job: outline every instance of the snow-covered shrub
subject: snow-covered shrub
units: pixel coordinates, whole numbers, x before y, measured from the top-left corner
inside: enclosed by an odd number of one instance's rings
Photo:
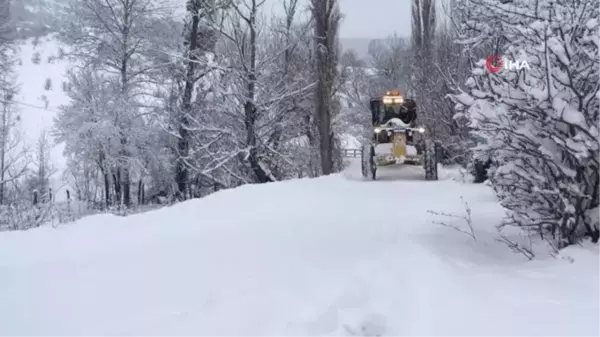
[[[514,225],[534,231],[560,248],[576,242],[588,234],[596,243],[600,234],[597,217],[590,217],[590,210],[598,207],[599,165],[598,159],[599,143],[599,71],[598,46],[600,42],[598,4],[596,0],[516,0],[502,4],[494,0],[470,0],[470,14],[463,28],[470,34],[468,43],[479,44],[496,39],[508,60],[526,62],[530,66],[519,70],[504,69],[496,73],[486,72],[485,61],[481,60],[468,83],[469,91],[455,96],[465,110],[477,135],[486,139],[474,151],[492,155],[494,164],[490,173],[490,180],[502,204],[508,211],[510,219],[505,225]]]
[[[13,230],[25,230],[42,226],[53,221],[54,214],[54,205],[49,202],[39,203],[34,205],[28,200],[18,200],[10,204],[0,205],[0,231]]]
[[[36,65],[40,64],[41,60],[41,56],[40,52],[35,52],[32,57],[32,63],[36,64]]]

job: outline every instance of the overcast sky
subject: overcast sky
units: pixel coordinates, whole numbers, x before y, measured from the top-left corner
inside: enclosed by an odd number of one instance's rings
[[[411,0],[340,0],[340,7],[344,17],[340,33],[342,38],[383,38],[396,33],[402,36],[406,36],[410,35],[411,27]]]
[[[411,6],[411,0],[338,0],[340,5],[341,11],[344,16],[342,23],[340,34],[342,38],[384,38],[395,33],[401,36],[410,36]],[[282,13],[282,0],[266,0],[265,7],[265,15],[269,12]],[[184,11],[185,7],[185,0],[170,0],[179,11]],[[305,10],[310,0],[299,0],[301,7]]]
[[[410,15],[411,4],[411,0],[339,0],[341,11],[344,16],[342,23],[340,34],[342,38],[384,38],[395,33],[402,36],[406,36],[410,35],[411,13]],[[281,0],[267,0],[269,6],[278,12],[282,9]],[[300,0],[301,5],[306,8],[310,0]]]

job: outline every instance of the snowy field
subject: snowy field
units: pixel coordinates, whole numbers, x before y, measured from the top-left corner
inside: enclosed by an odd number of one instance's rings
[[[38,44],[34,46],[33,39],[28,39],[19,45],[19,63],[15,70],[18,75],[19,92],[16,96],[17,110],[21,118],[21,130],[23,137],[23,145],[34,150],[40,134],[45,131],[51,142],[54,143],[51,136],[54,118],[56,117],[61,105],[68,104],[70,100],[64,87],[67,80],[66,74],[68,69],[73,66],[65,57],[61,57],[60,49],[69,50],[52,37],[43,37],[38,40]],[[54,171],[51,182],[57,202],[66,199],[64,191],[67,187],[63,179],[63,173],[66,168],[66,160],[63,155],[64,144],[52,144],[51,161]]]
[[[408,167],[399,173],[382,172],[382,181],[360,181],[357,165],[351,165],[346,172],[335,176],[237,188],[148,213],[122,218],[110,215],[92,216],[56,229],[48,227],[21,232],[0,232],[0,335],[368,335],[599,335],[599,246],[586,244],[566,249],[558,259],[541,254],[538,260],[528,261],[495,240],[495,228],[502,214],[489,187],[457,182],[445,171],[445,180],[430,182],[420,181],[421,169]],[[432,221],[445,221],[426,211],[464,213],[461,195],[471,207],[476,240]]]

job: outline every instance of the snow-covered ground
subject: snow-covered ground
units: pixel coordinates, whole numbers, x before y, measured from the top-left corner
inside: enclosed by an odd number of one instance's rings
[[[73,65],[65,58],[59,58],[61,47],[67,50],[52,35],[38,39],[38,45],[33,44],[34,39],[28,39],[19,45],[19,63],[16,69],[18,77],[19,92],[16,98],[18,111],[21,117],[21,126],[24,139],[24,145],[33,149],[41,133],[44,129],[51,141],[51,132],[53,122],[61,105],[68,104],[70,100],[63,88],[66,83],[66,72]],[[57,144],[51,150],[51,163],[57,172],[51,177],[51,183],[58,201],[66,198],[63,190],[65,186],[62,175],[66,167],[66,161],[62,153],[65,144]],[[35,57],[39,55],[39,63],[34,62]],[[50,82],[50,88],[46,87],[46,81]]]
[[[0,233],[0,334],[5,335],[130,335],[384,335],[599,335],[599,254],[597,244],[565,249],[562,260],[545,256],[529,262],[496,241],[494,226],[503,215],[490,189],[483,185],[464,184],[451,179],[434,182],[422,182],[420,168],[407,167],[396,173],[381,171],[382,181],[362,181],[354,164],[345,173],[328,177],[240,187],[148,213],[122,218],[110,215],[91,216],[57,228],[45,227],[28,231]],[[438,219],[426,211],[464,213],[461,195],[471,207],[477,242],[453,229],[431,223]]]

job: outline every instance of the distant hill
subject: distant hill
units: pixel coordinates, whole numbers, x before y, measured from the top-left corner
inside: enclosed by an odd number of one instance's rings
[[[373,38],[375,39],[363,38],[340,38],[340,42],[344,51],[349,50],[354,50],[360,58],[364,59],[368,57],[368,49],[371,42],[376,40],[381,41],[385,41],[385,39],[379,39]]]
[[[377,39],[359,38],[341,38],[340,41],[343,51],[349,50],[353,50],[357,53],[359,57],[364,58],[368,57],[368,47],[370,42]]]
[[[66,0],[18,0],[11,2],[11,13],[17,27],[17,33],[19,38],[24,39],[34,37],[38,38],[56,31],[59,21],[59,15],[63,10]]]

